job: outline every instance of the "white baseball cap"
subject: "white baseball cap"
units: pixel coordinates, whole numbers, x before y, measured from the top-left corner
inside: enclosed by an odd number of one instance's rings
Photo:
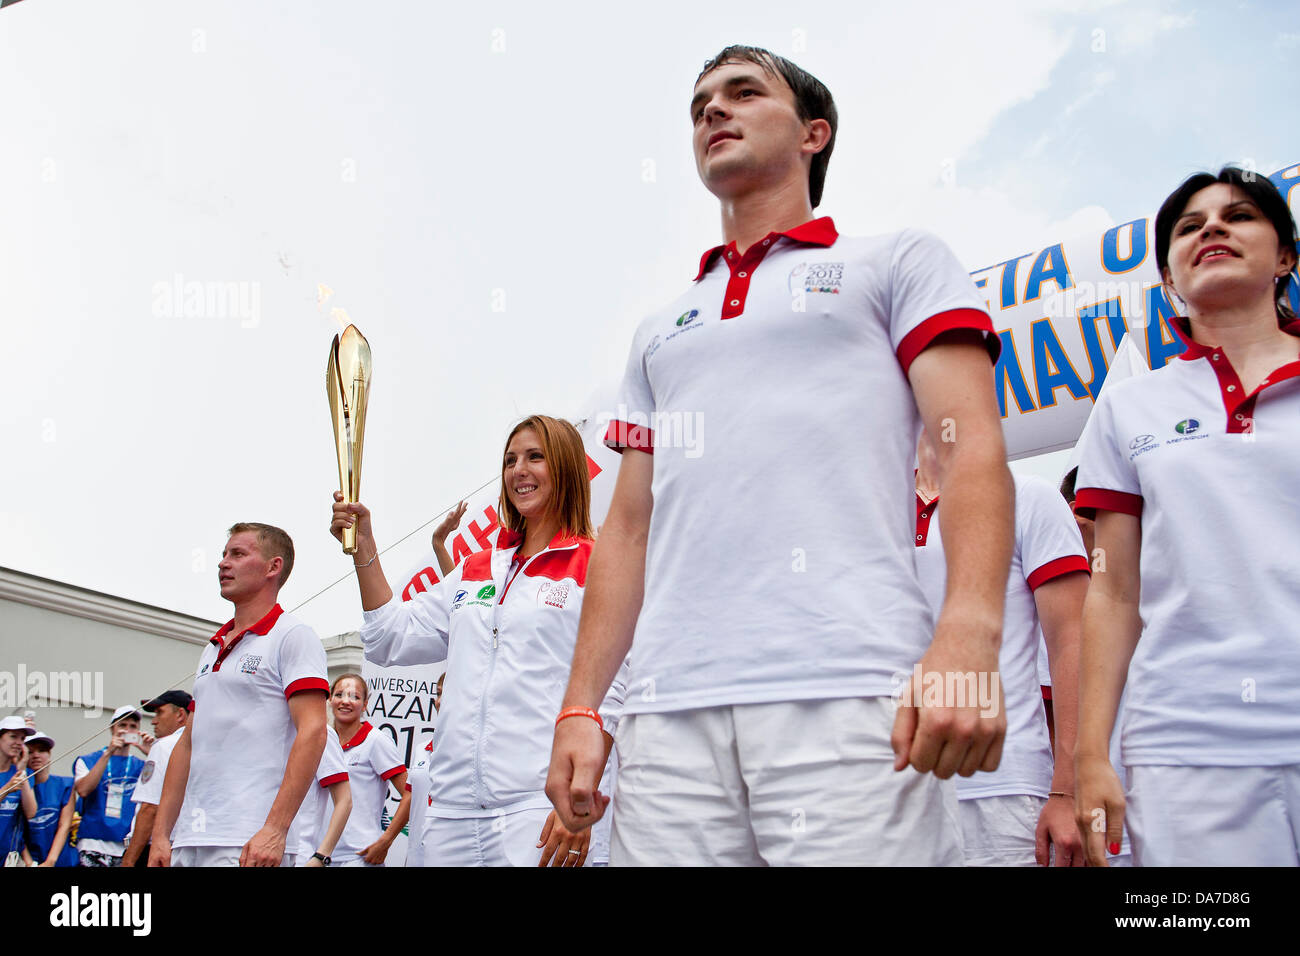
[[[138,720],[142,718],[141,708],[129,705],[120,706],[114,713],[109,725],[111,726],[127,716],[134,716]]]
[[[48,735],[39,731],[34,731],[32,735],[25,742],[29,745],[38,741],[44,741],[52,751],[55,746],[55,740]]]
[[[36,733],[35,729],[28,726],[22,717],[16,715],[12,715],[0,719],[0,732],[17,730],[24,732],[25,736],[30,736]]]

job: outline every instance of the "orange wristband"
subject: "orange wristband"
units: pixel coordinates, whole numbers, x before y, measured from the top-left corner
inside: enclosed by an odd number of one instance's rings
[[[557,717],[555,722],[557,726],[562,721],[568,718],[578,716],[588,717],[596,722],[598,726],[603,732],[603,723],[597,711],[586,707],[569,707],[563,709]]]

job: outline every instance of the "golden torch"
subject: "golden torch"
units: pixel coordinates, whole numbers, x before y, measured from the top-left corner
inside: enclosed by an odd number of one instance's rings
[[[334,336],[327,364],[327,390],[332,414],[341,490],[347,503],[356,503],[359,499],[364,430],[372,370],[371,352],[367,340],[354,325],[348,325],[342,334]],[[354,526],[343,530],[343,553],[351,555],[357,552],[356,530]]]

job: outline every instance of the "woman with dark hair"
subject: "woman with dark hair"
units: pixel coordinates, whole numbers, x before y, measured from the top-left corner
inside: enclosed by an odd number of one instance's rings
[[[423,859],[427,865],[495,865],[582,866],[587,860],[592,830],[572,834],[558,820],[544,791],[556,719],[593,719],[604,730],[607,756],[622,707],[623,682],[617,678],[599,710],[560,713],[573,655],[593,536],[590,518],[590,479],[582,438],[570,423],[535,414],[516,425],[507,439],[501,467],[500,530],[494,547],[469,555],[435,587],[405,602],[394,598],[380,566],[369,510],[363,504],[347,504],[336,492],[331,533],[340,538],[344,528],[356,525],[358,550],[354,560],[365,614],[361,634],[367,659],[382,665],[416,665],[446,661],[446,683],[429,767],[430,793],[423,833]]]
[[[1081,439],[1076,510],[1095,519],[1096,568],[1085,605],[1076,772],[1076,818],[1086,840],[1089,863],[1103,865],[1106,845],[1114,851],[1127,824],[1136,865],[1300,865],[1300,651],[1300,570],[1295,541],[1300,538],[1300,326],[1286,301],[1296,262],[1296,227],[1285,201],[1267,180],[1227,166],[1220,173],[1192,176],[1164,202],[1155,222],[1157,260],[1165,286],[1186,314],[1171,321],[1187,349],[1161,370],[1117,382],[1101,395]],[[1107,743],[1122,692],[1125,700],[1120,749],[1129,780],[1126,794],[1107,758]]]

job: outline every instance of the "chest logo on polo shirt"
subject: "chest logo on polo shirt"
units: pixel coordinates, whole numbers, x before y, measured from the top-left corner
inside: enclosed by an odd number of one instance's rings
[[[1149,443],[1154,440],[1155,436],[1150,434],[1135,436],[1129,443],[1129,448],[1133,450],[1137,449]]]
[[[463,590],[458,590],[454,596],[452,604],[452,610],[458,609],[464,602],[468,595],[467,590],[461,589]]]
[[[477,598],[480,600],[488,600],[495,596],[496,592],[495,584],[488,584],[478,591]]]
[[[539,586],[538,595],[538,601],[540,605],[563,609],[569,596],[569,586],[567,582],[544,582]]]
[[[817,262],[811,263],[803,262],[792,269],[788,280],[790,294],[813,293],[840,294],[845,266],[845,262]]]
[[[1178,422],[1173,429],[1180,435],[1190,435],[1196,432],[1200,428],[1200,424],[1198,420],[1191,418]]]
[[[699,309],[692,309],[682,314],[676,321],[676,325],[680,327],[695,320],[699,314]]]
[[[239,672],[246,674],[256,674],[258,667],[262,661],[262,655],[244,655],[239,662]]]

